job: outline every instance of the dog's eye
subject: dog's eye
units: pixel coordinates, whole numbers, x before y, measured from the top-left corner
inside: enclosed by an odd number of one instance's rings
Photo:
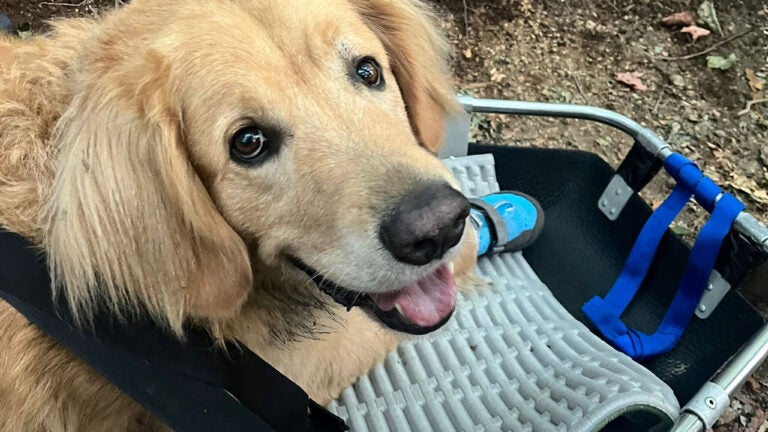
[[[377,88],[381,86],[383,82],[383,78],[380,65],[376,61],[376,60],[370,57],[364,57],[357,63],[355,71],[358,78],[368,87]]]
[[[267,151],[270,145],[270,140],[264,131],[254,126],[247,126],[237,131],[233,136],[231,142],[231,150],[234,157],[241,162],[246,163],[254,163]]]

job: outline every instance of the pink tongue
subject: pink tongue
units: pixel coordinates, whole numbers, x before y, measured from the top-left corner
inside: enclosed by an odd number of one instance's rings
[[[442,265],[433,273],[414,283],[406,285],[396,292],[380,294],[372,296],[377,306],[384,311],[390,311],[398,305],[402,314],[413,324],[423,327],[434,326],[440,322],[453,311],[455,306],[456,292],[454,277],[447,265]]]

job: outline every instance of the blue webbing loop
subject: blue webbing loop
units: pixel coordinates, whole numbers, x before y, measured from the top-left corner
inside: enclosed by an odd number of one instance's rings
[[[678,182],[672,193],[650,217],[641,231],[628,257],[621,274],[604,299],[597,296],[585,304],[582,310],[598,329],[614,346],[635,359],[642,359],[667,352],[677,343],[695,311],[712,271],[722,243],[744,205],[728,193],[722,195],[720,188],[704,176],[692,162],[678,154],[672,154],[665,162],[665,168]],[[652,263],[661,240],[669,226],[693,195],[702,206],[712,211],[712,216],[702,229],[694,245],[682,280],[665,316],[654,334],[649,335],[626,326],[620,318],[636,294]]]

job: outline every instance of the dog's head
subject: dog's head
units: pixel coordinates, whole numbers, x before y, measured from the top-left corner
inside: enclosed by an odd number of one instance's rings
[[[456,190],[450,175],[433,154],[441,142],[444,115],[456,108],[443,59],[447,50],[426,7],[419,0],[223,0],[204,2],[173,0],[138,0],[105,20],[73,65],[72,102],[58,124],[55,137],[60,154],[55,183],[44,218],[53,277],[81,312],[93,306],[90,302],[104,297],[116,311],[141,305],[178,330],[186,318],[216,319],[234,315],[258,285],[259,272],[269,268],[314,279],[321,289],[346,306],[358,304],[373,310],[389,327],[418,334],[440,326],[451,315],[456,297],[451,261],[461,252],[472,254],[473,236],[465,226],[469,202]]]

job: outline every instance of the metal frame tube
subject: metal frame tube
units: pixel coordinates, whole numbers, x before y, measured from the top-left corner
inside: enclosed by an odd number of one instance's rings
[[[528,102],[487,99],[479,99],[461,96],[458,101],[471,113],[487,113],[545,117],[568,118],[599,122],[622,131],[640,142],[656,155],[665,158],[671,151],[671,147],[666,142],[653,132],[647,129],[625,116],[609,110],[590,106],[565,104]]]
[[[730,395],[734,394],[762,364],[765,359],[768,358],[768,324],[766,324],[743,346],[715,376],[712,380],[713,383],[717,384],[721,387]]]
[[[469,113],[484,113],[531,116],[579,119],[601,123],[619,130],[630,136],[653,153],[659,158],[663,160],[674,152],[672,147],[661,138],[657,134],[625,116],[610,110],[582,105],[514,101],[490,99],[478,99],[468,96],[459,96],[458,100]],[[764,251],[768,252],[768,228],[747,212],[743,212],[737,217],[734,227],[736,231],[750,238],[762,247]]]
[[[701,420],[696,416],[690,413],[684,412],[678,420],[674,425],[670,432],[699,432],[703,431],[705,426]]]
[[[711,382],[721,387],[729,396],[733,395],[764,362],[768,357],[768,324],[765,324],[712,378]],[[704,432],[705,425],[698,417],[685,411],[673,428],[672,432]]]

